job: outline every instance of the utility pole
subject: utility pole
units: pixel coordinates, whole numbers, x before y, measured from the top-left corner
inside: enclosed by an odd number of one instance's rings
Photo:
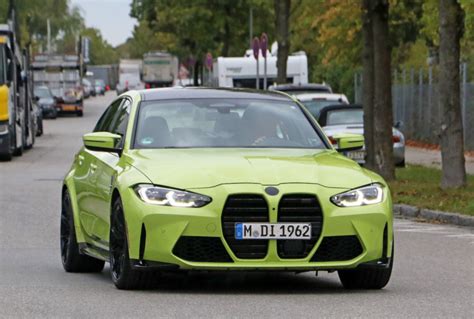
[[[50,54],[51,54],[51,32],[50,23],[50,19],[47,19],[47,53]]]

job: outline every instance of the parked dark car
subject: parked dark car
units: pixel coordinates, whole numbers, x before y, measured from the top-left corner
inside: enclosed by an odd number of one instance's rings
[[[57,110],[57,102],[49,88],[45,86],[39,86],[34,88],[34,93],[35,99],[37,103],[42,112],[43,118],[50,118],[54,119],[57,118],[58,111]]]
[[[95,96],[95,93],[94,88],[91,82],[87,79],[83,79],[82,82],[83,86],[84,98],[86,99],[90,97],[91,96]]]

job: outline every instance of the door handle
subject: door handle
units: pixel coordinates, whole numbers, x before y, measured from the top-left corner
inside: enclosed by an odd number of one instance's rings
[[[90,165],[92,175],[94,172],[95,174],[96,168],[97,170],[97,165],[93,164]]]
[[[81,166],[83,165],[84,160],[84,156],[80,155],[77,156],[78,161],[78,165]]]

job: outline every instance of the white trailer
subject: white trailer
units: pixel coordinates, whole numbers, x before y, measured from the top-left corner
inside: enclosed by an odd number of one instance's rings
[[[119,80],[116,87],[117,93],[121,94],[129,90],[142,89],[143,87],[141,80],[142,64],[142,60],[126,59],[121,59],[119,63]]]
[[[145,84],[146,88],[165,87],[172,86],[178,77],[178,58],[166,52],[155,51],[144,54],[143,63],[143,80]]]
[[[256,88],[256,70],[257,62],[249,49],[244,57],[219,57],[213,61],[212,86],[219,87],[231,87]],[[308,71],[307,58],[305,52],[298,52],[288,56],[287,67],[287,83],[300,84],[304,84],[308,83]],[[277,74],[277,57],[267,52],[267,87],[276,82]],[[259,62],[259,88],[263,88],[264,60],[260,55]]]

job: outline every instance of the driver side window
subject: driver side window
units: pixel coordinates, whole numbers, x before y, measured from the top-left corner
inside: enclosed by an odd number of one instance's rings
[[[111,104],[103,114],[96,125],[94,129],[94,132],[111,132],[112,124],[118,109],[120,106],[123,100],[122,99],[118,99]]]

